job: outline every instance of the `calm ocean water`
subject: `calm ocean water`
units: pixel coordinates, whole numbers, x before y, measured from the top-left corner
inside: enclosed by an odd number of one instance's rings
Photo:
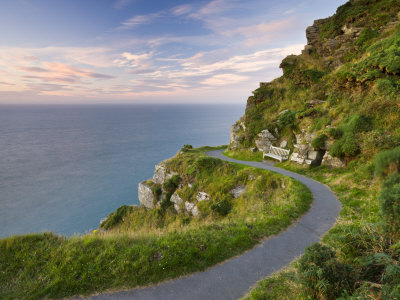
[[[107,215],[123,204],[138,204],[137,193],[137,186],[139,182],[152,176],[155,164],[176,154],[183,144],[191,144],[195,146],[228,144],[230,127],[244,112],[244,105],[132,105],[130,106],[0,106],[0,237],[31,232],[40,232],[45,230],[68,235],[85,232],[97,228],[100,219]]]

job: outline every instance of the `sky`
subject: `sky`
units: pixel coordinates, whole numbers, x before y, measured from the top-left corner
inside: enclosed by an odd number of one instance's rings
[[[0,0],[0,104],[45,104],[149,103],[243,103],[260,82],[269,81],[281,75],[280,62],[287,55],[300,53],[306,43],[305,30],[314,20],[332,15],[346,0],[130,0]]]

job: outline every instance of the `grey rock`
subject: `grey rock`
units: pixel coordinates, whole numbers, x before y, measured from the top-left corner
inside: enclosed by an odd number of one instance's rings
[[[326,101],[315,99],[308,101],[306,104],[307,107],[311,108],[321,104],[325,103]]]
[[[199,192],[196,197],[196,198],[198,202],[205,201],[209,201],[210,199],[209,195],[207,193],[203,192]]]
[[[155,167],[155,171],[153,175],[152,181],[158,184],[162,184],[167,181],[167,180],[173,176],[179,174],[175,172],[170,172],[168,171],[167,166],[165,162],[163,162],[161,163],[156,165]]]
[[[238,198],[239,197],[243,194],[244,194],[246,190],[246,186],[237,186],[237,187],[231,190],[230,193],[232,194],[234,198]]]
[[[280,144],[280,148],[284,148],[287,147],[288,142],[285,140],[283,140]]]
[[[252,147],[249,149],[253,152],[257,152],[258,151],[257,147]]]
[[[302,164],[306,161],[305,160],[304,156],[299,155],[299,153],[293,153],[291,156],[290,160],[297,163]]]
[[[290,110],[286,109],[281,111],[280,110],[279,115],[281,115],[287,112],[288,111]]]
[[[246,127],[245,126],[244,122],[241,119],[233,125],[231,127],[230,134],[230,138],[229,149],[233,150],[241,148],[240,147],[240,140]]]
[[[328,151],[327,151],[324,156],[322,160],[322,165],[324,165],[335,168],[341,168],[346,166],[345,162],[342,159],[334,157],[331,156]]]
[[[277,140],[276,139],[267,129],[265,129],[258,134],[258,137],[255,141],[255,143],[257,147],[260,151],[264,151],[264,152],[268,151],[273,142]]]
[[[310,149],[310,148],[309,144],[298,144],[296,145],[297,151],[298,153],[305,158],[307,157],[308,153],[308,152]]]
[[[177,212],[181,211],[180,210],[180,207],[183,202],[183,200],[179,195],[177,192],[174,192],[170,199],[171,202],[174,203],[174,207]]]
[[[316,159],[318,155],[318,151],[312,150],[310,151],[308,151],[307,156],[307,158],[311,160],[315,160]]]
[[[185,207],[186,211],[192,214],[193,216],[197,216],[199,213],[197,206],[193,203],[186,201],[185,203]]]
[[[195,215],[195,217],[199,215],[199,211],[197,206],[194,206],[191,212],[194,217]]]
[[[141,204],[142,205],[149,209],[151,209],[155,208],[155,204],[157,203],[157,199],[155,199],[153,192],[150,186],[146,185],[144,182],[140,182],[138,186],[138,195],[139,201]]]

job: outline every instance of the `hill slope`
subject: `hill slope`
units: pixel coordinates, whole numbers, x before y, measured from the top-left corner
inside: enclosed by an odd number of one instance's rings
[[[400,245],[399,241],[400,223],[400,59],[400,0],[352,0],[338,8],[336,14],[326,19],[317,20],[306,30],[307,44],[301,54],[286,57],[281,64],[283,75],[273,81],[261,84],[248,99],[245,114],[231,129],[231,140],[227,154],[231,157],[262,159],[261,151],[268,151],[270,145],[285,147],[292,152],[291,159],[280,166],[312,177],[329,185],[339,197],[343,208],[338,224],[324,238],[323,243],[310,246],[303,257],[281,273],[261,283],[250,295],[249,299],[302,299],[306,296],[321,299],[400,299]]]

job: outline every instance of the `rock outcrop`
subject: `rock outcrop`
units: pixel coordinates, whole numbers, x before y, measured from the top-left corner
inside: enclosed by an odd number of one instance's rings
[[[258,138],[255,141],[256,147],[257,147],[259,151],[265,151],[265,152],[269,151],[270,146],[276,141],[276,139],[274,135],[270,133],[271,132],[267,129],[265,129],[258,134]]]
[[[163,163],[157,164],[155,167],[155,171],[152,180],[153,182],[158,184],[162,184],[166,181],[173,176],[177,174],[176,172],[169,172],[167,167],[167,163],[165,162],[161,162]]]
[[[198,216],[199,212],[197,206],[193,203],[186,201],[185,203],[185,207],[186,211],[190,213],[194,216]]]
[[[177,192],[173,192],[175,193],[171,196],[170,200],[173,204],[174,202],[174,207],[177,212],[180,212],[180,207],[183,202],[183,200],[179,195]]]
[[[209,195],[207,193],[203,192],[199,192],[196,197],[196,199],[198,202],[205,201],[209,201],[210,199]]]
[[[242,118],[240,120],[233,125],[231,127],[230,134],[230,138],[229,149],[234,150],[236,150],[240,148],[240,142],[244,135],[245,127],[246,129],[244,122]]]
[[[323,157],[322,161],[322,165],[323,165],[335,168],[341,168],[346,166],[345,161],[339,158],[331,156],[328,151],[327,151]]]
[[[165,183],[168,179],[177,174],[178,173],[168,170],[168,162],[162,162],[156,165],[154,173],[152,179],[146,182],[150,182],[150,185],[145,182],[139,183],[138,188],[138,198],[140,203],[144,206],[149,209],[153,209],[157,207],[160,203],[162,196],[160,195],[157,200],[156,197],[157,197],[153,191],[152,187],[155,186],[161,188],[163,183]]]
[[[312,140],[317,136],[313,133],[309,133],[305,130],[302,130],[302,132],[296,135],[296,144],[294,145],[295,149],[293,154],[291,156],[290,160],[297,163],[301,164],[314,165],[321,165],[322,160],[326,150],[314,149],[311,145]]]
[[[331,20],[331,18],[324,19],[320,19],[314,21],[313,25],[307,27],[306,32],[307,44],[303,50],[303,54],[311,54],[315,52],[326,61],[324,63],[326,67],[331,67],[335,68],[343,64],[342,60],[347,54],[350,48],[350,44],[356,40],[361,34],[362,28],[354,27],[349,24],[342,27],[341,30],[342,34],[338,35],[331,39],[327,40],[321,40],[320,33],[321,28],[323,25]]]
[[[151,209],[155,208],[157,203],[158,203],[159,199],[156,199],[156,198],[151,187],[144,182],[140,182],[138,186],[138,197],[141,204],[142,205],[149,209]]]

